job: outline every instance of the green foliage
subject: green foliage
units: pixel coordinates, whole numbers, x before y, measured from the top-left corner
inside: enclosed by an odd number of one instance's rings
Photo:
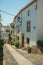
[[[31,53],[31,47],[29,45],[27,48],[28,53]]]
[[[11,42],[12,39],[11,34],[9,34],[9,39]]]
[[[14,43],[17,48],[19,48],[20,44],[18,40],[17,39]]]
[[[12,26],[10,27],[14,29],[15,26],[14,23],[9,24]]]
[[[0,49],[4,44],[4,40],[1,40],[0,38]]]

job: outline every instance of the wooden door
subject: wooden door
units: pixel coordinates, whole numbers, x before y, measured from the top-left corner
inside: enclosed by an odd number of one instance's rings
[[[24,47],[24,33],[22,33],[22,47]]]

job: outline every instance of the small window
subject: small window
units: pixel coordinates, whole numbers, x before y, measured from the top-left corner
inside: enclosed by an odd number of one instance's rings
[[[30,10],[28,10],[28,17],[30,14]]]
[[[35,7],[35,10],[37,10],[37,4]]]
[[[20,19],[20,17],[17,18]]]
[[[28,37],[27,39],[27,43],[29,43],[30,39]]]
[[[27,21],[27,32],[31,32],[30,31],[31,26],[30,28],[31,25],[31,21]]]
[[[19,41],[19,37],[18,35],[18,39]]]
[[[19,18],[18,16],[17,21],[20,22],[20,17]]]

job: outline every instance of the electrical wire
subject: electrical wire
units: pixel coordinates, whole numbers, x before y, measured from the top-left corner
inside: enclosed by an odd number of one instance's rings
[[[0,12],[2,12],[11,16],[16,16],[12,14],[2,10],[0,10]]]

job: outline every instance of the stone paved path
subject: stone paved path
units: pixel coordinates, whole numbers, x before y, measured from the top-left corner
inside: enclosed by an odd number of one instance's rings
[[[31,61],[34,65],[43,65],[43,54],[38,54],[28,53],[26,50],[18,49],[13,46],[14,49],[22,55],[27,59]]]
[[[13,57],[18,63],[20,65],[33,65],[30,61],[25,58],[14,49],[8,44],[6,44],[6,46]]]
[[[5,46],[4,44],[3,51],[3,56],[4,54],[3,59],[3,65],[18,65],[18,64],[15,59],[14,60],[12,56],[6,47]]]

